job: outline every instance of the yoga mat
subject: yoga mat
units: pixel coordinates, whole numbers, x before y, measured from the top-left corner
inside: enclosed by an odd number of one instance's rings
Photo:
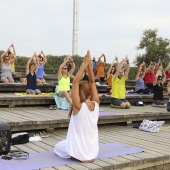
[[[115,116],[117,114],[103,112],[99,112],[99,117],[111,116]]]
[[[57,166],[62,166],[70,164],[78,163],[80,161],[71,159],[65,159],[61,158],[56,155],[55,155],[53,151],[48,151],[46,152],[30,154],[29,157],[29,159],[25,160],[6,160],[0,159],[0,169],[3,170],[31,170],[35,169],[52,167]],[[116,143],[108,143],[106,144],[100,144],[98,157],[95,159],[101,159],[111,157],[121,156],[123,155],[139,153],[144,151],[143,149],[139,149],[126,146],[124,144]]]
[[[145,96],[153,96],[153,94],[144,94],[132,93],[127,93],[124,95],[129,96],[142,96],[140,97]]]

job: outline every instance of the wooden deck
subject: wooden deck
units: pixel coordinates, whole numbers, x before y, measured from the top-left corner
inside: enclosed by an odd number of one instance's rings
[[[11,125],[12,131],[34,130],[39,130],[43,129],[48,131],[52,131],[56,128],[64,127],[68,127],[69,121],[68,115],[68,111],[60,110],[51,110],[47,107],[18,107],[14,108],[0,108],[0,122],[8,123]],[[132,124],[133,122],[142,121],[143,119],[156,120],[166,120],[170,119],[170,112],[167,112],[165,108],[163,108],[151,107],[150,105],[144,106],[133,106],[129,109],[120,109],[110,108],[109,104],[104,106],[100,106],[100,110],[101,110],[100,114],[108,114],[108,116],[103,116],[99,117],[98,125],[99,124],[106,124],[117,123]]]
[[[89,169],[94,170],[135,170],[139,169],[150,170],[159,169],[163,170],[164,169],[168,170],[170,166],[170,121],[170,112],[167,112],[165,108],[156,108],[149,105],[142,107],[137,107],[133,106],[132,108],[123,110],[111,108],[106,105],[101,105],[100,108],[104,113],[111,114],[111,113],[115,115],[111,116],[105,116],[99,118],[99,143],[106,143],[117,142],[125,144],[129,146],[139,148],[143,148],[144,152],[136,154],[127,155],[116,157],[111,157],[94,161],[93,163],[89,163],[85,164],[81,163],[64,166],[52,167],[41,169],[42,170],[85,170]],[[46,130],[50,133],[50,137],[44,139],[40,142],[30,142],[26,144],[22,145],[16,145],[11,147],[12,150],[16,149],[20,149],[27,152],[32,153],[53,150],[56,143],[66,138],[67,129],[69,121],[68,116],[68,112],[61,110],[51,110],[47,107],[26,107],[6,108],[2,107],[4,108],[0,108],[0,122],[4,122],[10,124],[12,128],[12,132],[21,131],[27,131],[33,137],[34,132]],[[142,121],[143,119],[156,120],[166,120],[166,122],[160,129],[160,133],[154,133],[144,132],[139,130],[132,127],[131,123],[138,121]],[[129,126],[125,126],[121,124],[117,125],[115,123],[124,123],[125,124],[129,123]]]
[[[81,163],[73,164],[65,166],[50,167],[41,169],[42,170],[135,170],[139,169],[150,170],[169,170],[170,164],[170,137],[169,135],[170,131],[169,124],[162,126],[159,133],[151,133],[145,132],[135,129],[130,126],[126,127],[122,126],[111,125],[103,126],[99,126],[99,143],[106,143],[117,142],[125,144],[129,146],[139,148],[143,148],[145,152],[135,154],[119,156],[120,157],[111,157],[94,161],[93,163]],[[67,129],[59,129],[50,134],[50,137],[44,139],[40,142],[29,143],[22,145],[15,145],[10,149],[20,149],[30,153],[35,153],[42,152],[50,150],[53,150],[56,143],[66,138]]]

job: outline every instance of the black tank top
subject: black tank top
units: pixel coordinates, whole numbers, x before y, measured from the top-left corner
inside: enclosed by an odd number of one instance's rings
[[[37,89],[36,76],[35,71],[33,76],[31,73],[28,73],[27,76],[27,84],[26,89],[30,89],[34,90]]]

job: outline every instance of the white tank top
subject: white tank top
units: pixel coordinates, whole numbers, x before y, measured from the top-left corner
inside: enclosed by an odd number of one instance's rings
[[[73,115],[72,113],[69,126],[66,141],[66,150],[69,155],[81,161],[90,160],[94,159],[97,157],[99,149],[98,134],[98,129],[97,125],[99,113],[99,106],[97,102],[94,102],[95,104],[94,110],[92,111],[89,110],[86,104],[87,103],[82,103],[82,106],[80,110],[77,115]]]

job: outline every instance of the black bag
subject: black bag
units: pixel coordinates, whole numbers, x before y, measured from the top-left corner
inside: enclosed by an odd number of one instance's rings
[[[24,144],[29,142],[29,134],[25,132],[21,133],[12,134],[11,143],[11,145]]]

